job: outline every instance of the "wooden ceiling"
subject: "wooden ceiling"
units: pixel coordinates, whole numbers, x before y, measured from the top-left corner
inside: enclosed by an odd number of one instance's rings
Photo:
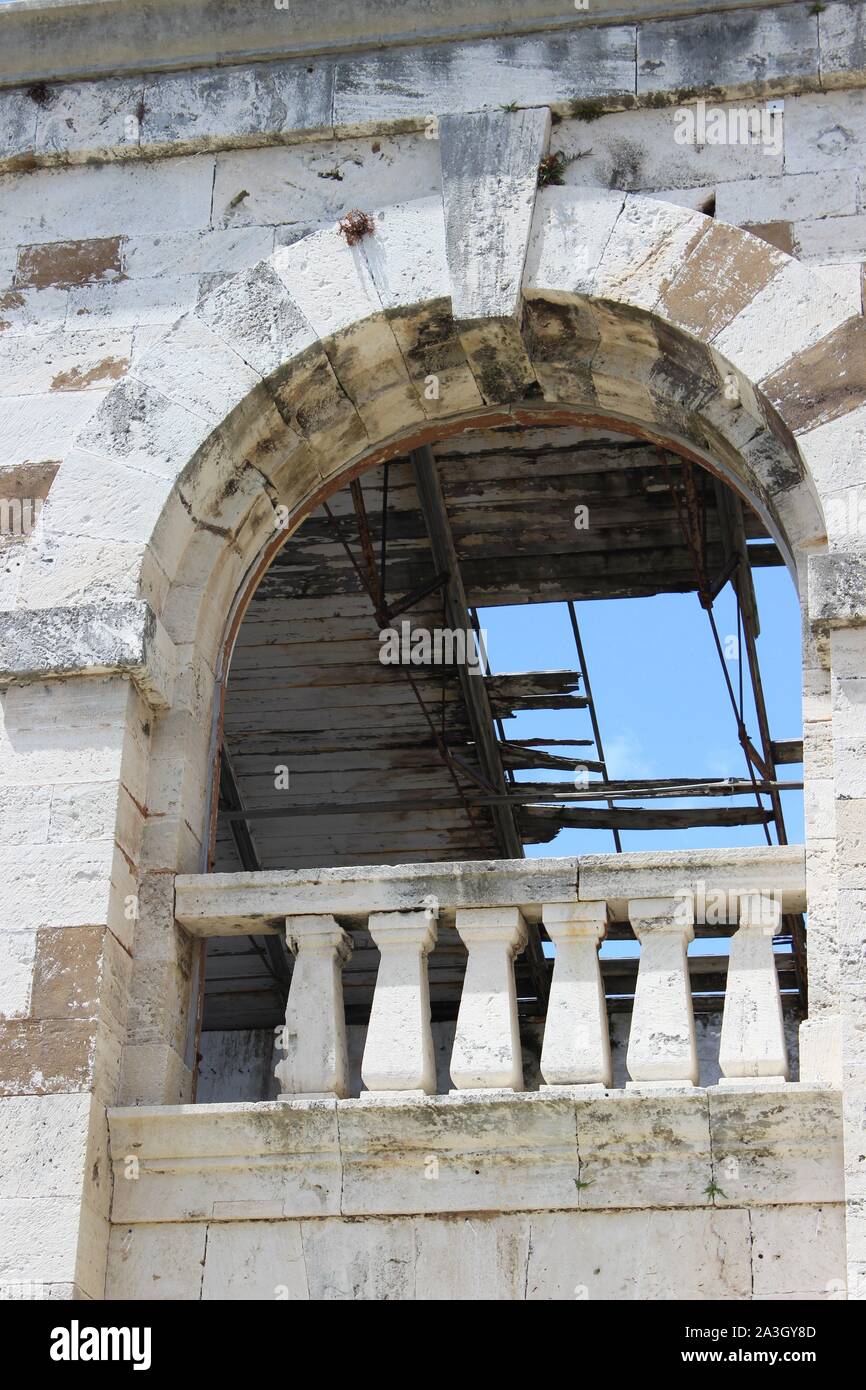
[[[703,582],[720,588],[738,563],[729,513],[740,504],[709,475],[640,440],[602,430],[517,428],[472,432],[369,473],[313,513],[277,556],[251,602],[237,639],[226,693],[220,811],[213,866],[216,871],[514,857],[528,844],[550,842],[565,824],[616,823],[616,814],[601,806],[526,804],[550,798],[550,784],[514,782],[514,770],[587,767],[604,783],[603,754],[593,743],[592,718],[585,718],[587,749],[506,740],[502,722],[521,709],[582,709],[594,717],[580,658],[569,671],[468,676],[459,666],[401,667],[381,664],[379,632],[388,623],[434,628],[467,626],[477,608],[693,591]],[[290,964],[276,938],[210,944],[205,1027],[250,1027],[280,1019]],[[779,552],[755,515],[742,508],[740,568],[781,563]],[[620,807],[629,828],[666,822],[655,791],[647,807]],[[527,963],[528,988],[546,971],[538,942]],[[712,800],[699,823],[723,824],[733,808],[714,810]],[[754,800],[739,819],[770,819]],[[435,969],[454,972],[444,945]]]

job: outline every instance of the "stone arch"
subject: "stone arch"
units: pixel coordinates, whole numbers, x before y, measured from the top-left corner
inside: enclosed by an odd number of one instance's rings
[[[289,507],[293,524],[338,482],[412,443],[512,411],[584,411],[664,439],[711,464],[756,505],[791,559],[825,543],[839,551],[851,545],[837,501],[860,477],[866,391],[863,318],[847,316],[837,296],[807,268],[751,235],[694,212],[634,196],[552,186],[541,191],[521,222],[522,239],[480,268],[466,244],[452,245],[447,207],[437,198],[389,207],[375,214],[375,233],[350,247],[334,227],[315,232],[218,288],[169,330],[125,380],[117,384],[75,440],[46,505],[39,563],[49,553],[55,566],[74,565],[73,546],[63,543],[93,517],[118,548],[131,546],[135,560],[113,596],[145,598],[178,642],[193,640],[188,607],[183,620],[172,615],[171,590],[199,584],[204,595],[229,551],[244,563],[273,537],[273,506]],[[106,584],[83,581],[67,590],[81,603],[109,596]],[[438,381],[438,399],[428,396],[431,377]]]
[[[350,246],[334,227],[317,231],[220,286],[163,336],[79,433],[51,491],[30,564],[50,563],[66,614],[98,604],[103,624],[140,623],[129,659],[72,655],[70,671],[128,670],[157,715],[143,723],[148,741],[147,812],[138,874],[143,924],[135,954],[128,1056],[120,1095],[124,1101],[172,1101],[189,1096],[191,1070],[189,1007],[196,952],[174,932],[169,875],[203,868],[220,701],[213,699],[225,670],[226,630],[277,547],[320,499],[361,471],[424,441],[479,424],[538,418],[609,423],[665,444],[717,470],[761,512],[792,564],[803,595],[808,557],[857,549],[837,502],[863,481],[866,408],[862,319],[849,317],[838,298],[807,269],[754,237],[694,212],[635,196],[559,187],[535,190],[545,130],[538,111],[513,117],[523,133],[513,168],[493,185],[451,172],[449,122],[442,121],[444,196],[390,207],[375,214],[373,233]],[[806,624],[804,666],[815,675],[817,718],[830,716],[821,658]],[[97,574],[80,572],[75,539],[101,537]],[[818,998],[835,999],[831,949],[818,970]],[[816,939],[831,944],[834,906],[828,899]],[[108,647],[126,652],[114,633]],[[815,839],[833,841],[825,825]]]

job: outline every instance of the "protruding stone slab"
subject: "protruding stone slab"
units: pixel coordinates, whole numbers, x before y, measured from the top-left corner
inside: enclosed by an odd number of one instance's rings
[[[286,925],[288,943],[296,957],[287,1005],[285,1032],[285,1059],[276,1066],[275,1073],[282,1086],[281,1098],[344,1098],[348,1091],[348,1064],[341,968],[351,953],[351,940],[331,915],[288,917]]]
[[[547,144],[550,121],[547,109],[512,112],[487,112],[444,116],[439,124],[447,255],[455,317],[466,320],[518,315],[521,285],[538,182],[538,169]]]
[[[556,948],[556,955],[547,1012],[541,1061],[542,1076],[549,1087],[598,1084],[608,1087],[613,1084],[606,1005],[598,958],[599,944],[605,933],[608,917],[607,905],[603,902],[546,904],[542,910],[543,922]]]
[[[575,1122],[575,1104],[569,1092],[556,1095],[489,1090],[482,1093],[453,1092],[448,1096],[370,1098],[340,1102],[338,1113],[343,1178],[341,1211],[348,1216],[369,1216],[381,1211],[442,1213],[534,1210],[549,1204],[559,1208],[578,1207],[581,1192],[575,1181],[579,1172]]]
[[[550,118],[547,108],[512,112],[496,111],[444,116],[439,125],[447,259],[450,275],[453,312],[482,397],[489,403],[522,396],[532,389],[535,378],[518,330],[521,307],[521,288],[537,189],[539,165],[548,142]]]
[[[14,611],[0,614],[0,686],[39,680],[63,679],[72,675],[128,675],[135,682],[150,707],[161,710],[171,706],[176,666],[175,647],[151,608],[144,601],[132,600],[118,604]]]
[[[109,1111],[113,1170],[113,1219],[121,1224],[153,1221],[155,1214],[168,1223],[217,1218],[228,1222],[256,1220],[263,1224],[285,1218],[339,1214],[342,1170],[335,1100],[314,1101],[142,1106]]]
[[[526,946],[527,926],[518,907],[459,909],[456,920],[457,931],[468,948],[469,954],[458,1013],[450,1070],[455,1087],[460,1091],[493,1088],[522,1091],[523,1074],[513,959]]]
[[[788,1066],[780,993],[772,939],[780,930],[781,905],[777,899],[764,894],[748,894],[739,900],[739,928],[731,940],[721,1035],[719,1062],[724,1078],[737,1081],[755,1077],[783,1081],[787,1080]]]
[[[629,902],[629,918],[641,945],[641,950],[627,1058],[628,1071],[634,1086],[646,1083],[689,1088],[697,1083],[699,1074],[686,945],[694,936],[694,905],[687,897],[676,898],[637,899]]]
[[[366,1039],[361,1075],[369,1092],[416,1092],[433,1095],[436,1089],[436,1069],[431,1023],[427,957],[435,944],[437,913],[428,908],[413,912],[371,913],[368,929],[381,954]]]

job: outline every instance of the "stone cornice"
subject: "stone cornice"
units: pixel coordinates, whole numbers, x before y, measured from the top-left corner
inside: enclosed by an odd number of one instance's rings
[[[171,706],[176,662],[174,645],[146,602],[132,600],[122,603],[65,608],[18,610],[0,614],[0,686],[87,676],[126,675],[135,682],[146,702],[157,711]]]
[[[603,111],[675,103],[704,94],[711,100],[766,97],[866,83],[862,36],[852,4],[832,3],[818,16],[805,4],[773,3],[751,8],[676,6],[676,17],[629,24],[606,9],[603,24],[591,8],[587,19],[510,37],[500,24],[495,37],[471,37],[468,27],[454,32],[448,41],[406,42],[406,33],[349,55],[318,47],[306,58],[291,55],[290,44],[251,60],[241,47],[206,64],[202,55],[171,64],[147,60],[147,44],[136,49],[139,75],[119,61],[85,68],[58,54],[47,72],[38,66],[53,43],[50,17],[110,12],[116,0],[91,0],[90,4],[36,8],[16,4],[0,6],[0,172],[119,159],[146,158],[346,136],[425,129],[432,116],[498,106],[549,106],[557,116],[591,117]],[[23,14],[47,26],[30,59],[14,57],[15,23]],[[281,17],[288,13],[263,6],[234,8],[233,12]],[[101,34],[88,51],[107,53]],[[123,5],[127,20],[144,12]]]
[[[843,1201],[840,1095],[802,1083],[762,1091],[757,1083],[751,1088],[715,1087],[680,1095],[613,1092],[585,1098],[563,1087],[561,1094],[492,1092],[419,1098],[396,1095],[391,1099],[329,1100],[112,1109],[108,1113],[115,1178],[112,1220],[119,1224],[160,1221],[237,1220],[499,1211],[706,1208],[711,1183],[724,1190],[714,1202],[727,1207]],[[128,1181],[129,1154],[137,1157],[136,1181]],[[428,1180],[435,1161],[436,1182]]]
[[[554,31],[602,23],[617,23],[743,8],[743,0],[589,0],[585,13],[566,0],[524,0],[518,5],[496,0],[404,0],[333,0],[325,7],[317,0],[263,0],[258,4],[237,4],[235,0],[154,0],[145,7],[122,0],[14,0],[0,11],[0,85],[95,77],[129,73],[344,52],[358,49]],[[764,0],[765,5],[788,5],[791,0]]]

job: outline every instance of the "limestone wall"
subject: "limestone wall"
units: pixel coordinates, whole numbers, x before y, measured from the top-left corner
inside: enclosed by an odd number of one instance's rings
[[[753,1211],[545,1212],[511,1215],[484,1213],[349,1220],[208,1222],[137,1227],[133,1234],[118,1227],[109,1270],[109,1297],[134,1299],[385,1300],[689,1300],[838,1299],[844,1283],[844,1209],[837,1205],[779,1206]]]

